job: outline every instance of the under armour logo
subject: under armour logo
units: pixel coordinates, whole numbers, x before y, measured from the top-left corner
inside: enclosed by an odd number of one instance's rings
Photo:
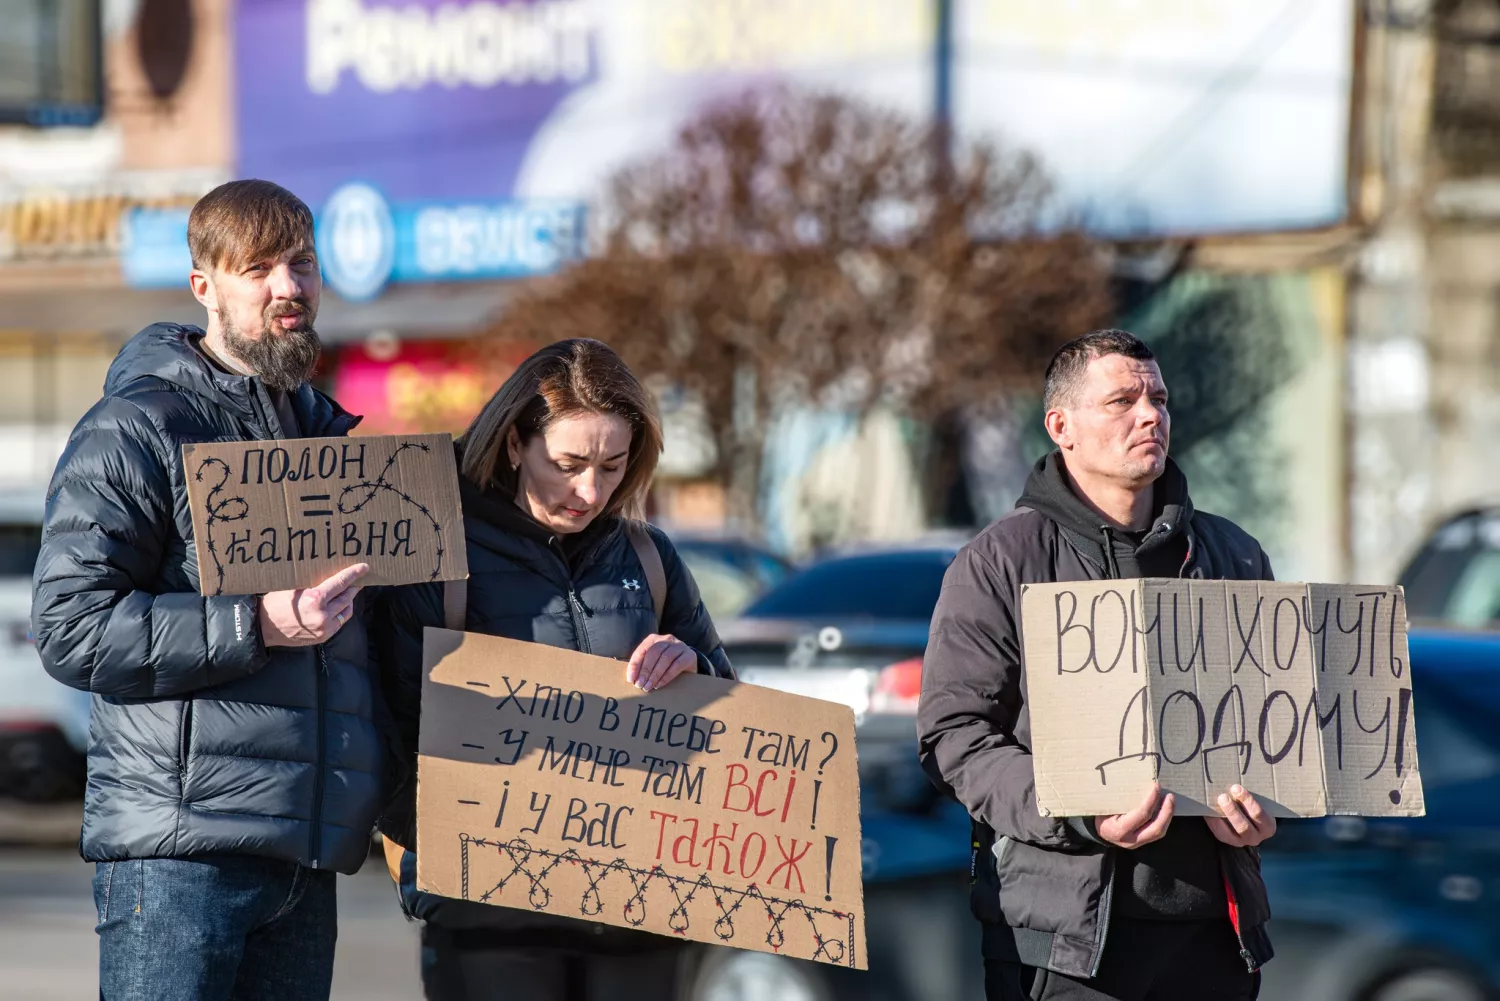
[[[638,591],[641,589],[641,585],[639,581],[635,579],[623,579],[622,584],[623,588],[628,591]]]

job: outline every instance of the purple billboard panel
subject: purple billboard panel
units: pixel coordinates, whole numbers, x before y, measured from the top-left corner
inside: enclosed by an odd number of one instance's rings
[[[317,209],[346,182],[369,184],[393,204],[537,198],[591,200],[614,169],[662,148],[707,99],[739,92],[753,82],[781,81],[849,94],[920,117],[931,114],[933,21],[928,0],[413,0],[238,0],[235,30],[239,174],[283,182]]]
[[[510,197],[529,145],[565,97],[596,77],[592,26],[585,0],[458,4],[447,0],[402,0],[399,4],[357,0],[240,0],[235,34],[240,175],[269,178],[287,186],[316,208],[344,183],[354,179],[375,185],[393,202]]]
[[[614,170],[668,147],[679,128],[707,102],[758,83],[787,81],[816,90],[843,92],[920,117],[930,112],[932,23],[929,0],[490,0],[238,0],[235,31],[238,174],[280,182],[306,200],[318,218],[318,244],[325,280],[347,299],[371,299],[390,282],[460,280],[546,273],[582,252],[586,210]]]

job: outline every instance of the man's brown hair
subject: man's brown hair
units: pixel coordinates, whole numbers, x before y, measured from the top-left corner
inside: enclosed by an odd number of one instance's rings
[[[314,249],[313,215],[305,203],[289,191],[271,181],[248,179],[229,182],[217,187],[197,201],[191,212],[188,225],[188,243],[194,268],[203,271],[219,268],[232,269],[261,258],[279,255],[290,249]]]
[[[662,434],[658,416],[649,394],[615,351],[600,341],[582,338],[559,341],[539,350],[520,365],[478,415],[463,436],[462,474],[480,487],[497,489],[509,498],[517,495],[519,488],[517,471],[509,465],[505,440],[513,427],[523,445],[562,419],[590,413],[618,415],[630,425],[632,433],[625,475],[600,516],[644,517],[646,497],[662,450]]]

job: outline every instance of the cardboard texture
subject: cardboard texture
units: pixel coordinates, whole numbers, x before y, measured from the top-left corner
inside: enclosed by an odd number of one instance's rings
[[[370,586],[465,578],[468,572],[452,439],[447,433],[208,443],[182,446],[202,594],[257,594],[316,585],[338,571],[360,562],[369,562],[372,571],[360,583]]]
[[[1175,796],[1177,815],[1219,815],[1210,805],[1233,784],[1242,784],[1277,816],[1419,816],[1425,813],[1414,731],[1404,595],[1399,587],[1257,582],[1145,579],[1022,586],[1024,660],[1038,806],[1044,816],[1097,816],[1124,813],[1138,805],[1154,779]]]
[[[417,886],[443,895],[861,969],[865,967],[858,776],[852,711],[846,706],[700,675],[681,676],[661,690],[645,693],[626,683],[622,662],[534,644],[438,629],[426,629],[418,774]]]

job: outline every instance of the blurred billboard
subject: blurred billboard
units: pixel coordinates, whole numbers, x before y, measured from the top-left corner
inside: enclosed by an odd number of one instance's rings
[[[1356,15],[1352,0],[954,0],[953,121],[963,138],[993,137],[1038,153],[1055,178],[1063,203],[1094,232],[1119,236],[1303,229],[1332,225],[1346,216],[1349,126]]]
[[[928,0],[521,0],[261,0],[236,7],[238,174],[274,179],[301,195],[320,215],[319,247],[331,285],[349,298],[368,298],[386,282],[517,276],[547,272],[581,251],[583,207],[601,193],[602,182],[619,167],[660,150],[704,103],[761,82],[784,81],[851,94],[924,118],[932,108],[933,11]]]

